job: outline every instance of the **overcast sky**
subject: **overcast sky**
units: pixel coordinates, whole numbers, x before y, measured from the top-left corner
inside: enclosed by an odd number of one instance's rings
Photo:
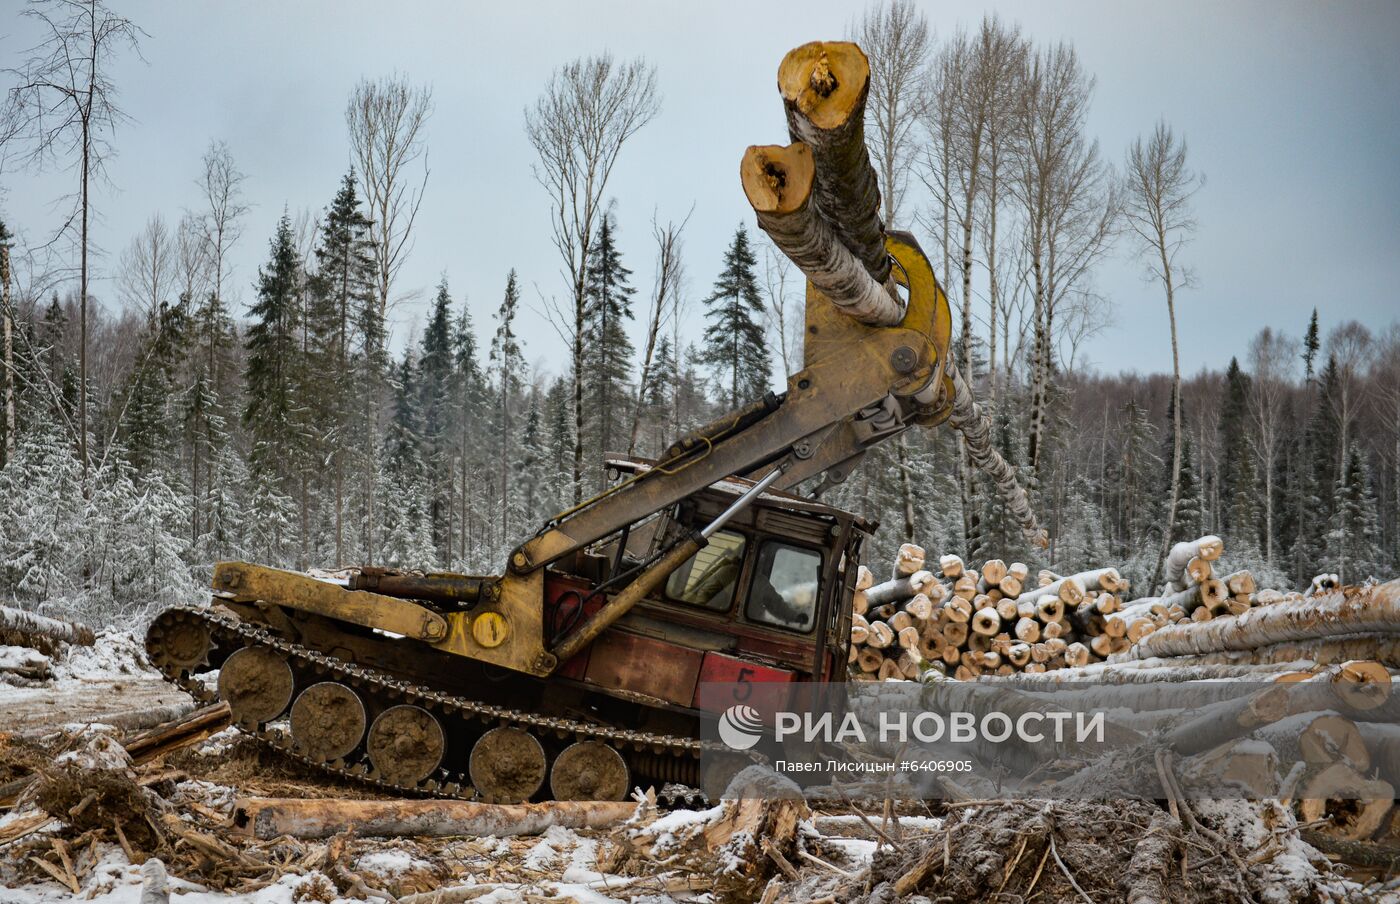
[[[95,201],[104,215],[95,235],[107,253],[97,275],[111,276],[123,247],[151,214],[160,212],[172,226],[198,200],[194,180],[210,139],[226,140],[244,172],[251,211],[233,259],[235,311],[243,313],[282,209],[322,209],[350,163],[342,111],[357,79],[399,71],[432,86],[436,108],[428,129],[431,173],[413,251],[398,286],[419,294],[398,308],[394,330],[398,344],[417,330],[435,283],[446,272],[456,301],[467,296],[480,334],[487,337],[511,266],[520,272],[529,306],[566,291],[548,232],[549,199],[533,179],[522,111],[540,92],[553,68],[572,57],[607,50],[620,57],[645,56],[657,65],[663,113],[626,145],[608,192],[616,200],[622,249],[643,297],[652,279],[651,216],[680,219],[694,206],[684,245],[693,308],[707,293],[736,225],[753,221],[740,187],[736,166],[747,144],[787,142],[774,72],[785,51],[808,40],[841,38],[861,5],[850,3],[657,2],[517,3],[240,0],[236,3],[111,1],[146,30],[143,62],[127,56],[112,71],[130,121],[116,134],[112,183]],[[1038,42],[1071,41],[1097,82],[1089,128],[1115,165],[1129,142],[1163,116],[1189,140],[1191,163],[1208,178],[1197,199],[1198,235],[1184,255],[1199,283],[1178,300],[1184,371],[1224,366],[1265,323],[1300,334],[1313,305],[1321,309],[1324,328],[1351,317],[1381,328],[1400,313],[1400,2],[1234,2],[1229,3],[929,2],[921,4],[940,37],[994,10]],[[1113,305],[1116,325],[1093,342],[1087,354],[1102,370],[1166,370],[1171,366],[1163,299],[1122,241],[1094,281]],[[52,203],[73,179],[0,173],[0,215],[32,242],[43,239],[58,222]],[[562,371],[562,346],[546,322],[531,311],[523,323],[527,357],[545,370]],[[13,0],[4,0],[0,14],[0,61],[11,66],[34,41]],[[109,279],[94,286],[104,304],[118,303]],[[693,313],[686,332],[698,339],[700,320]]]

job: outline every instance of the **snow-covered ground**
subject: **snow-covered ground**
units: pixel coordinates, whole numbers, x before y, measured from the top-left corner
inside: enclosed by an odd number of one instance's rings
[[[22,682],[20,686],[0,683],[0,732],[26,734],[61,728],[75,730],[140,710],[191,705],[189,696],[167,682],[146,663],[141,642],[129,633],[106,628],[98,633],[97,643],[91,647],[68,646],[49,660],[53,678],[43,682]],[[19,660],[24,653],[34,656],[40,655],[20,647],[0,647],[0,655]]]

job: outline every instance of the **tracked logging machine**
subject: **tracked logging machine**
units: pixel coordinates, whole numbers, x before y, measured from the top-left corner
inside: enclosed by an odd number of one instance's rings
[[[701,720],[708,718],[696,695],[701,682],[841,681],[846,677],[852,597],[863,541],[873,528],[859,517],[815,501],[822,490],[845,479],[868,449],[909,429],[951,422],[963,433],[969,461],[987,470],[1031,537],[1041,535],[1012,471],[989,446],[989,425],[950,357],[951,311],[927,259],[909,234],[885,232],[862,127],[870,66],[853,43],[812,43],[789,53],[778,70],[793,145],[749,147],[741,165],[742,184],[762,227],[807,276],[804,364],[785,388],[679,438],[657,461],[611,457],[607,490],[557,516],[512,551],[502,575],[413,574],[366,566],[352,573],[346,586],[246,563],[221,562],[213,575],[214,606],[165,610],[148,630],[147,647],[153,663],[200,699],[226,698],[239,726],[307,762],[394,789],[507,803],[535,798],[621,799],[635,782],[697,786]],[[219,668],[216,690],[198,676]]]

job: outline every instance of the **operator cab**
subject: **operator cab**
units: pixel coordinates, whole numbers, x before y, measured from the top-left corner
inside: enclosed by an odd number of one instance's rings
[[[862,541],[873,526],[847,512],[781,491],[767,491],[710,538],[707,545],[672,572],[663,584],[563,668],[560,674],[624,697],[645,696],[689,709],[699,682],[837,680],[845,674],[851,600]],[[588,552],[593,567],[587,583],[596,586],[636,566],[683,535],[710,522],[753,485],[751,481],[733,478],[717,483],[652,518],[634,525],[623,535]],[[613,480],[624,480],[651,468],[645,460],[613,457],[607,463]]]

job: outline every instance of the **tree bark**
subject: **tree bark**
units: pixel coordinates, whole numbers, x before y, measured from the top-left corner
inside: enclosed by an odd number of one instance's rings
[[[92,646],[96,640],[92,628],[82,624],[55,619],[11,607],[0,606],[0,631],[12,631],[32,636],[43,637],[83,646]]]
[[[1295,602],[1286,602],[1252,609],[1239,616],[1219,618],[1200,624],[1168,626],[1142,639],[1123,659],[1143,659],[1155,656],[1195,655],[1233,650],[1246,650],[1271,644],[1311,640],[1370,632],[1393,633],[1400,631],[1400,579],[1383,584],[1367,587],[1348,587]]]
[[[16,414],[14,380],[13,329],[13,309],[11,293],[10,246],[0,238],[0,316],[3,320],[3,369],[4,399],[4,457],[0,462],[1,466],[13,460],[16,448]]]
[[[779,66],[778,82],[792,139],[810,145],[815,162],[815,202],[840,240],[879,285],[890,279],[891,267],[884,240],[884,227],[879,218],[880,198],[878,180],[867,151],[864,136],[865,107],[869,89],[870,67],[864,52],[853,42],[812,42],[789,51]]]
[[[835,226],[814,206],[815,161],[810,147],[800,142],[789,146],[751,146],[745,153],[740,171],[744,190],[755,211],[759,225],[825,296],[854,319],[876,326],[896,326],[904,316],[891,275],[884,286],[877,282],[840,240]]]
[[[626,821],[638,811],[636,803],[626,802],[557,801],[508,805],[489,804],[452,800],[376,800],[245,798],[234,803],[234,826],[258,839],[269,840],[284,836],[302,839],[323,839],[352,829],[357,835],[387,837],[434,837],[461,835],[502,837],[539,834],[554,826],[575,829],[607,829]]]

